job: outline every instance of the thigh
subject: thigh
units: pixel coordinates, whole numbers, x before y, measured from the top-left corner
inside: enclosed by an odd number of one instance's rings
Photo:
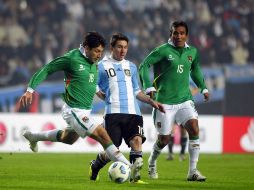
[[[156,110],[153,111],[154,123],[154,124],[159,135],[169,135],[171,133],[173,126],[175,123],[175,117],[176,111],[173,109],[165,109],[165,113],[163,113],[156,109]]]
[[[69,106],[65,105],[63,108],[62,115],[67,124],[73,129],[74,129],[77,134],[81,137],[83,138],[92,134],[95,129],[97,126],[94,121],[91,117],[90,114],[91,110],[80,109],[76,108],[70,108]]]
[[[120,122],[122,119],[120,114],[106,114],[105,119],[105,123],[104,121],[105,128],[111,139],[115,146],[118,147],[121,145],[122,140],[123,136],[122,138],[121,122]]]
[[[185,126],[186,122],[191,119],[198,119],[198,113],[195,108],[194,102],[190,100],[188,101],[187,101],[183,103],[182,104],[178,110],[176,116],[176,121],[178,125],[180,125]]]
[[[144,143],[146,139],[145,135],[144,137],[143,122],[143,117],[139,115],[131,114],[124,114],[124,117],[122,121],[123,121],[123,125],[121,126],[123,133],[123,137],[127,145],[130,147],[130,141],[133,137],[138,136],[140,136],[142,139],[142,143]]]

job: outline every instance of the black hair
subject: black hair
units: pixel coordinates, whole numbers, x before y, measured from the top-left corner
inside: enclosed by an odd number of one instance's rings
[[[186,22],[182,21],[175,21],[171,24],[170,29],[170,36],[172,36],[173,32],[174,29],[180,26],[185,27],[186,33],[187,36],[188,34],[188,26]]]
[[[85,35],[83,43],[82,42],[83,47],[88,46],[90,49],[95,48],[101,45],[103,47],[107,46],[106,45],[106,41],[104,37],[102,35],[95,31],[90,31],[92,32],[87,32],[87,34]]]
[[[117,41],[122,40],[126,41],[128,44],[129,40],[128,37],[121,33],[114,33],[111,38],[110,41],[110,45],[113,47],[116,45]]]

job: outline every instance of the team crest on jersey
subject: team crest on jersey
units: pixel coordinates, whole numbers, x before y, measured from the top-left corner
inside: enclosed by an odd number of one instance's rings
[[[161,122],[157,122],[157,128],[161,128]]]
[[[131,76],[130,70],[128,69],[124,69],[124,72],[126,76]]]
[[[85,116],[85,117],[82,118],[82,119],[86,124],[89,120],[89,118]]]
[[[188,56],[188,60],[191,64],[192,60],[192,56]]]

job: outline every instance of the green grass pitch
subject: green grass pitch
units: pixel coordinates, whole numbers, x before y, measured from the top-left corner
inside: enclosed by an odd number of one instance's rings
[[[26,153],[15,153],[11,154],[5,153],[0,153],[0,190],[87,190],[144,190],[167,190],[188,189],[225,190],[254,189],[254,154],[224,154],[220,155],[214,154],[201,154],[198,167],[203,174],[207,176],[207,182],[190,182],[186,181],[186,177],[188,166],[188,161],[179,162],[176,154],[174,161],[166,161],[166,156],[164,153],[159,157],[158,164],[159,180],[149,180],[147,173],[147,164],[148,154],[144,154],[144,166],[141,173],[143,180],[149,183],[145,185],[127,183],[121,184],[116,184],[109,181],[107,174],[108,165],[100,172],[100,181],[96,182],[90,181],[88,176],[89,162],[96,157],[96,154],[62,154]]]

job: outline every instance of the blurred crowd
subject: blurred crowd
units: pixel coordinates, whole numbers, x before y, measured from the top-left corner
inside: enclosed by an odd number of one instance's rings
[[[220,67],[226,64],[244,65],[254,63],[254,54],[250,52],[254,47],[254,1],[249,0],[142,0],[67,0],[0,0],[0,86],[7,86],[27,83],[29,79],[36,70],[54,58],[61,55],[70,49],[79,47],[85,32],[93,30],[100,32],[108,39],[113,32],[119,31],[124,33],[131,39],[128,58],[138,65],[147,54],[155,47],[163,43],[167,42],[169,35],[169,25],[175,20],[183,20],[187,22],[190,28],[189,39],[189,43],[197,47],[200,50],[202,67]],[[61,79],[56,75],[53,79]]]

